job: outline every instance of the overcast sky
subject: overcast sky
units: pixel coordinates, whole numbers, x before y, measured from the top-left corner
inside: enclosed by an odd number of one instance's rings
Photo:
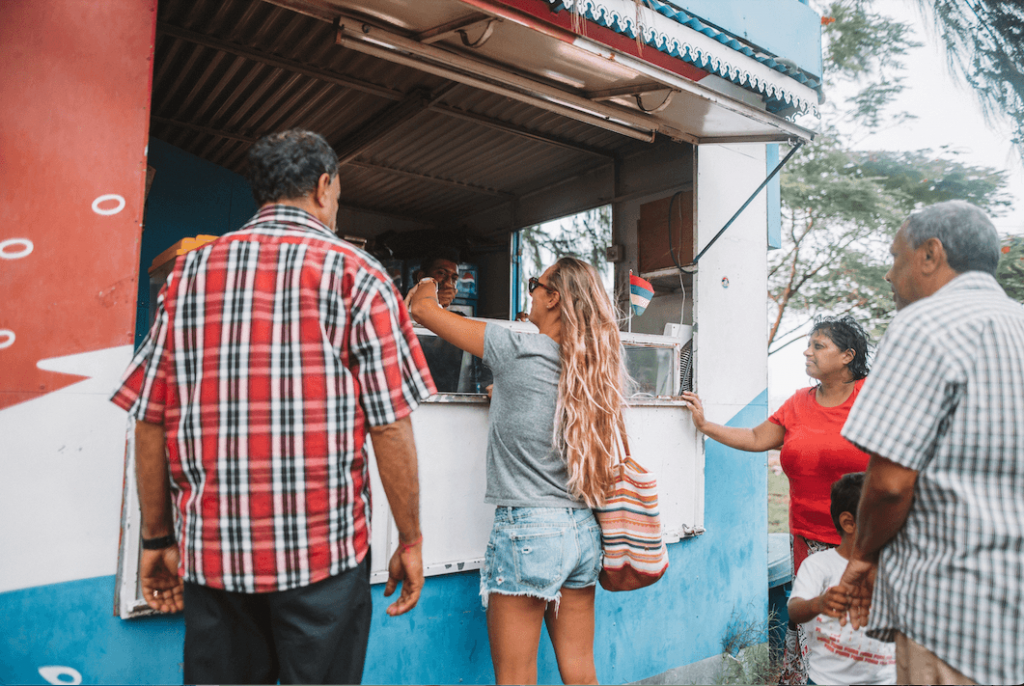
[[[1010,144],[1011,128],[1007,120],[986,123],[973,90],[948,72],[944,42],[931,25],[926,25],[913,0],[900,0],[896,2],[876,2],[876,10],[913,26],[916,41],[925,44],[905,57],[907,89],[893,109],[907,111],[918,117],[907,124],[886,130],[865,139],[859,146],[867,149],[912,150],[927,148],[937,150],[945,144],[960,153],[960,159],[969,164],[985,166],[1008,172],[1006,190],[1015,203],[1010,211],[992,219],[1000,233],[1024,234],[1024,168],[1020,153]]]
[[[883,11],[893,18],[914,25],[916,41],[925,44],[905,57],[907,90],[893,108],[905,110],[917,116],[911,123],[867,137],[859,146],[865,149],[914,150],[929,148],[937,150],[944,144],[959,152],[961,160],[971,165],[984,166],[1008,172],[1007,193],[1015,204],[1002,217],[993,217],[993,221],[1000,233],[1024,234],[1024,167],[1020,154],[1010,143],[1010,125],[1005,121],[987,124],[969,86],[959,84],[946,67],[945,48],[940,37],[925,25],[914,3],[909,0],[876,4],[876,11]],[[805,342],[798,342],[769,357],[769,404],[771,412],[795,391],[812,383],[804,371],[803,354]]]

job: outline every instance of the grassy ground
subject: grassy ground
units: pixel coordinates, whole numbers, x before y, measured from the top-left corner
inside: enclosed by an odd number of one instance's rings
[[[770,451],[768,458],[768,533],[788,533],[789,487],[788,478],[782,473],[779,463],[779,453],[775,451]]]

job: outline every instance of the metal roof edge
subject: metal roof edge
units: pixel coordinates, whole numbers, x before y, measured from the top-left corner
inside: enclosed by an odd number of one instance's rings
[[[555,11],[575,11],[591,22],[633,39],[640,33],[643,43],[659,51],[705,70],[764,97],[769,112],[793,108],[802,113],[819,114],[817,106],[823,99],[820,82],[785,60],[756,52],[733,37],[702,23],[698,18],[654,0],[642,0],[646,6],[639,7],[631,0],[543,0]]]

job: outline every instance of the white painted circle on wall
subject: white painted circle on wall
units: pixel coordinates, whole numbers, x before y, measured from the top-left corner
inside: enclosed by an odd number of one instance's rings
[[[0,330],[0,349],[4,349],[10,347],[14,342],[16,337],[13,331],[3,329],[5,330]]]
[[[123,210],[126,204],[125,200],[122,196],[115,194],[105,194],[95,199],[92,204],[92,210],[98,214],[105,216],[110,216],[118,213]],[[111,202],[115,204],[111,207],[100,207]]]
[[[82,676],[78,671],[73,668],[64,666],[44,666],[38,668],[38,672],[49,684],[69,686],[76,686],[82,683]]]
[[[21,238],[12,238],[0,242],[0,258],[10,260],[23,258],[30,254],[34,249],[34,245],[29,239]]]

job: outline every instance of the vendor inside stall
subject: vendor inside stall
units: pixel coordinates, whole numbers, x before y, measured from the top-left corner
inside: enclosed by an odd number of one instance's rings
[[[459,270],[458,266],[459,254],[455,248],[440,248],[426,255],[421,263],[422,267],[414,273],[412,281],[413,286],[422,279],[428,277],[433,278],[438,284],[437,298],[441,307],[447,309],[455,298],[457,294],[457,284],[459,277]]]

